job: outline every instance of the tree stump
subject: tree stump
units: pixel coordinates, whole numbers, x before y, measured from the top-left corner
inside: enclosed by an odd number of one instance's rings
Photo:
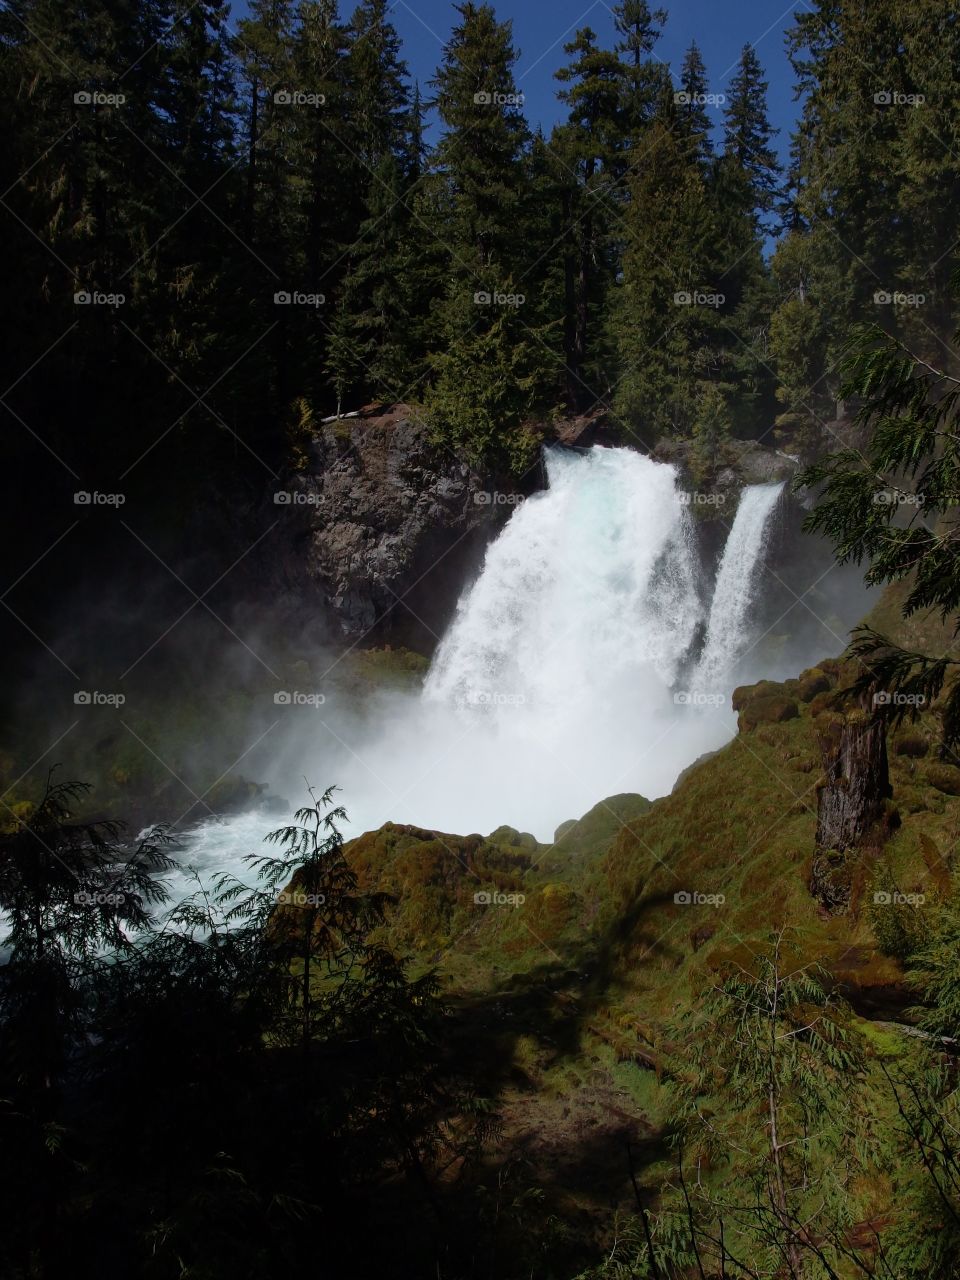
[[[851,850],[861,847],[869,835],[880,833],[882,821],[892,817],[886,803],[892,794],[889,778],[885,726],[882,720],[859,711],[846,716],[834,715],[818,733],[824,777],[818,788],[816,847],[810,883],[810,890],[830,912],[837,913],[847,910],[850,902],[852,874],[845,855]]]

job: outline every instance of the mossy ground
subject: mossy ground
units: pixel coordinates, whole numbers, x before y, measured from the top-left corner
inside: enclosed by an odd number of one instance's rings
[[[891,783],[901,825],[885,827],[848,861],[852,890],[848,910],[831,915],[809,891],[821,766],[818,732],[833,713],[825,703],[857,674],[853,664],[832,660],[781,686],[768,683],[738,692],[742,730],[728,746],[687,771],[671,795],[650,804],[640,797],[614,796],[577,822],[561,824],[555,844],[541,845],[503,827],[486,840],[389,826],[351,843],[348,853],[366,884],[390,890],[398,899],[387,937],[413,954],[415,968],[436,966],[452,1010],[449,1048],[495,1101],[503,1122],[503,1144],[491,1157],[490,1177],[518,1160],[581,1245],[609,1241],[616,1216],[630,1212],[633,1202],[625,1151],[630,1142],[643,1183],[655,1190],[671,1169],[666,1140],[668,1101],[661,1067],[670,1049],[666,1029],[678,1011],[695,1008],[703,992],[736,963],[748,968],[772,930],[787,928],[801,950],[800,962],[821,965],[850,1004],[871,1065],[864,1086],[872,1100],[873,1127],[883,1138],[897,1128],[878,1063],[913,1049],[902,1027],[912,1000],[901,962],[952,885],[954,847],[960,835],[960,769],[936,758],[939,726],[935,707],[889,734]],[[872,1222],[896,1212],[897,1190],[879,1164],[856,1188],[859,1220]],[[477,891],[524,896],[523,902],[475,903]],[[877,893],[916,895],[918,905],[876,902]],[[704,902],[677,900],[677,894],[703,895]]]

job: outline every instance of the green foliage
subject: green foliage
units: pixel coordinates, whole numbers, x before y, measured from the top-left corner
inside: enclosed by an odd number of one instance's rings
[[[960,488],[960,455],[954,430],[960,383],[875,327],[857,331],[843,360],[844,395],[859,397],[858,421],[870,432],[865,451],[847,448],[804,470],[797,482],[821,490],[820,500],[805,526],[823,533],[834,543],[840,562],[867,563],[866,580],[877,585],[910,579],[902,613],[907,617],[923,609],[937,609],[942,619],[955,618],[960,608],[960,572],[955,552],[956,536],[952,515]],[[952,749],[960,740],[960,688],[953,678],[956,657],[909,652],[866,627],[856,633],[852,651],[861,659],[865,671],[854,692],[882,691],[881,711],[895,724],[937,698],[946,689],[942,711],[944,744]]]
[[[683,96],[678,113],[679,126],[689,139],[694,156],[706,172],[713,157],[713,147],[711,137],[712,125],[706,105],[708,90],[707,70],[698,46],[693,42],[685,55],[680,72],[681,91]]]
[[[724,389],[713,383],[706,383],[702,385],[696,408],[696,416],[693,427],[693,437],[696,448],[695,458],[697,470],[696,479],[708,475],[716,468],[724,442],[730,438],[732,427],[732,417]]]
[[[900,1178],[905,1202],[903,1221],[890,1233],[889,1258],[897,1273],[908,1277],[948,1277],[954,1274],[960,1239],[960,1178],[956,1137],[960,1103],[956,1083],[956,1037],[960,1007],[960,970],[957,962],[960,921],[955,894],[939,911],[934,928],[909,959],[909,975],[924,1004],[916,1011],[921,1032],[926,1036],[905,1059],[884,1067],[886,1082],[897,1111],[896,1150],[902,1165]]]
[[[485,305],[490,314],[469,322],[480,307],[465,297],[448,303],[450,342],[434,359],[435,379],[425,403],[438,441],[461,449],[475,462],[494,462],[518,477],[535,461],[537,442],[522,427],[536,408],[543,407],[542,389],[556,369],[553,353],[527,329],[512,306]],[[511,292],[509,280],[501,292]]]
[[[758,953],[752,966],[718,980],[696,1009],[684,1014],[670,1033],[677,1045],[669,1088],[675,1100],[675,1141],[679,1154],[676,1180],[669,1184],[670,1205],[662,1212],[654,1236],[661,1262],[722,1268],[726,1256],[735,1266],[772,1274],[785,1267],[792,1276],[831,1274],[848,1251],[844,1237],[854,1217],[853,1187],[867,1153],[866,1131],[856,1099],[865,1063],[843,1007],[829,993],[829,976],[815,965],[801,963],[799,949],[778,933]],[[689,1186],[683,1172],[706,1164],[710,1177]]]
[[[768,86],[755,48],[748,43],[743,49],[736,74],[731,82],[729,94],[724,109],[724,147],[726,155],[735,162],[735,168],[744,193],[744,212],[760,224],[777,204],[780,166],[775,152],[770,144],[777,131],[771,128],[766,112]]]
[[[150,910],[166,900],[156,873],[175,870],[161,830],[122,850],[115,823],[80,823],[71,814],[84,788],[52,782],[33,814],[0,839],[0,902],[9,925],[0,981],[2,1125],[8,1157],[3,1173],[3,1273],[59,1276],[75,1243],[45,1229],[51,1213],[68,1226],[84,1220],[92,1230],[85,1275],[120,1260],[128,1271],[154,1275],[293,1276],[314,1253],[320,1223],[328,1259],[384,1265],[373,1239],[358,1248],[353,1227],[400,1177],[418,1202],[430,1203],[437,1168],[449,1159],[466,1168],[496,1128],[489,1105],[444,1067],[437,1034],[442,1013],[432,972],[410,980],[403,960],[373,938],[391,904],[387,894],[363,891],[344,854],[338,823],[344,816],[327,791],[271,837],[280,852],[247,858],[254,884],[223,875],[155,920]],[[118,1154],[136,1141],[136,1168],[118,1171]],[[98,1226],[114,1221],[108,1243]]]
[[[787,390],[788,413],[798,414],[797,396],[801,395],[813,421],[833,418],[839,389],[834,367],[855,324],[876,323],[904,338],[925,357],[935,357],[956,323],[956,304],[949,291],[949,246],[956,242],[960,226],[955,201],[937,199],[936,190],[950,190],[955,181],[955,154],[934,140],[953,136],[960,120],[960,104],[955,85],[943,82],[943,66],[956,56],[960,32],[943,6],[932,0],[910,7],[891,0],[860,7],[817,0],[796,18],[788,46],[804,107],[792,150],[790,182],[793,197],[779,207],[788,232],[776,255],[783,260],[781,304],[795,313],[779,323],[778,373]],[[877,299],[899,292],[924,298],[919,306],[878,305]],[[804,343],[796,300],[813,310],[801,319],[812,341]]]

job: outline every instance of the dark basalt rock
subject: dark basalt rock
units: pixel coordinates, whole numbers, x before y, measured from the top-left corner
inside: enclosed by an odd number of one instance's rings
[[[273,545],[274,565],[278,540],[286,590],[291,603],[320,599],[331,632],[352,643],[397,644],[429,655],[450,620],[463,585],[479,567],[485,547],[525,495],[542,484],[536,467],[522,490],[513,482],[479,471],[449,449],[433,443],[427,423],[405,405],[384,410],[372,410],[325,424],[310,444],[305,467],[279,480],[276,489],[291,496],[276,507],[282,519]]]

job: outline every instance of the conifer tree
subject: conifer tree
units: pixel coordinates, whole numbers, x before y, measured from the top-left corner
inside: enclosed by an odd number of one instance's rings
[[[680,75],[681,89],[678,95],[679,108],[677,113],[679,126],[689,139],[696,159],[706,168],[713,155],[711,136],[712,125],[706,103],[708,88],[706,67],[699,49],[694,41],[687,51],[682,62]]]
[[[244,228],[248,239],[276,266],[284,266],[291,255],[292,186],[288,177],[292,164],[290,141],[289,114],[274,96],[289,89],[294,79],[292,63],[295,25],[294,0],[252,0],[248,15],[239,21],[236,53],[244,85],[245,108],[242,138],[246,149]]]
[[[468,2],[456,7],[460,16],[435,79],[436,103],[445,130],[431,159],[442,183],[441,241],[447,246],[449,281],[440,316],[440,349],[434,357],[434,378],[427,405],[441,439],[466,445],[475,457],[495,457],[519,473],[532,459],[530,440],[520,429],[524,419],[554,380],[553,357],[542,336],[524,320],[521,280],[526,254],[523,229],[525,152],[530,140],[513,74],[515,60],[510,23],[498,23],[491,5]]]
[[[621,373],[614,402],[617,410],[646,441],[653,442],[660,434],[685,435],[693,428],[698,378],[710,375],[710,352],[717,342],[718,307],[702,300],[719,292],[717,281],[719,271],[713,251],[715,210],[704,179],[677,127],[672,91],[664,92],[660,116],[651,126],[644,145],[645,163],[637,166],[630,183],[631,199],[625,211],[626,236],[622,282],[610,317],[619,348]]]
[[[522,198],[522,154],[530,136],[520,108],[521,98],[512,72],[516,60],[510,22],[498,23],[491,5],[468,2],[455,7],[461,19],[444,50],[444,57],[434,82],[437,109],[445,129],[432,160],[445,178],[450,193],[451,211],[448,230],[452,270],[467,279],[489,273],[508,275],[516,263],[521,238],[516,221]]]
[[[830,537],[840,561],[866,565],[866,579],[870,584],[909,583],[903,607],[905,618],[927,609],[937,610],[944,619],[960,617],[960,575],[956,551],[956,527],[951,517],[960,487],[960,452],[954,428],[960,404],[960,382],[955,375],[934,366],[876,325],[856,329],[842,361],[843,393],[859,400],[858,422],[869,435],[864,450],[849,448],[835,451],[806,469],[798,480],[819,492],[819,502],[808,518],[807,527]],[[941,710],[944,749],[953,759],[960,746],[960,685],[952,678],[959,659],[954,653],[934,654],[910,651],[867,626],[855,630],[852,651],[863,660],[864,672],[854,687],[854,695],[878,688],[900,695],[881,713],[895,721],[944,695]]]
[[[623,151],[627,154],[636,143],[653,113],[657,98],[665,82],[666,70],[661,62],[650,56],[661,35],[667,14],[665,9],[651,10],[648,0],[621,0],[612,7],[615,30],[620,38],[615,47],[616,54],[621,54]]]
[[[410,129],[420,133],[420,103],[411,107],[396,30],[388,20],[386,0],[365,0],[355,12],[348,27],[347,80],[357,179],[363,193],[360,225],[346,255],[346,266],[329,337],[328,366],[335,387],[338,413],[347,393],[391,401],[400,398],[408,385],[418,380],[410,316],[416,311],[415,284],[409,277],[410,249],[420,230],[412,226],[412,215],[407,203],[418,175],[413,170],[422,163],[422,140],[410,137]]]
[[[777,131],[770,127],[767,112],[768,83],[753,45],[746,45],[743,49],[736,74],[731,84],[724,110],[724,154],[743,181],[745,209],[762,226],[776,206],[779,187],[780,164],[770,141]]]
[[[569,226],[565,256],[568,278],[565,291],[573,313],[567,317],[566,365],[568,373],[568,395],[573,405],[584,407],[596,400],[603,385],[600,352],[593,353],[590,345],[600,330],[599,318],[615,274],[611,230],[616,216],[618,163],[622,142],[623,67],[615,52],[598,48],[594,31],[582,27],[564,49],[572,61],[555,75],[567,87],[559,92],[560,100],[566,103],[569,113],[567,122],[554,133],[554,145],[560,161],[570,174],[567,217]]]
[[[670,1090],[674,1100],[674,1142],[678,1152],[677,1170],[665,1189],[666,1207],[654,1233],[663,1266],[697,1267],[700,1274],[724,1273],[729,1265],[748,1274],[835,1275],[845,1259],[863,1263],[848,1241],[849,1225],[857,1220],[857,1193],[869,1148],[862,1084],[864,1055],[847,1012],[829,990],[829,976],[814,965],[801,963],[799,948],[780,931],[763,947],[748,971],[735,964],[671,1030],[676,1045]]]

